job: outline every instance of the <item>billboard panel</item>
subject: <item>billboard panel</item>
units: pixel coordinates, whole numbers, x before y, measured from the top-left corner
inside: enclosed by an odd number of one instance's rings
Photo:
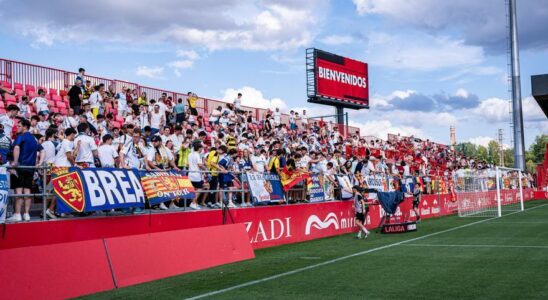
[[[307,49],[307,78],[309,102],[347,107],[356,109],[369,107],[368,65],[362,62],[316,49]]]

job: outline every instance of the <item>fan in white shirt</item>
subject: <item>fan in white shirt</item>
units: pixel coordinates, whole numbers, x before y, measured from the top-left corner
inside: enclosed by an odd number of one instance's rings
[[[42,143],[42,146],[44,150],[44,162],[48,165],[53,165],[55,161],[56,155],[56,146],[53,141],[55,140],[56,136],[57,130],[53,129],[48,129],[46,132],[45,137],[46,135],[46,141]]]
[[[95,167],[94,162],[94,157],[98,156],[97,150],[97,146],[94,139],[88,135],[90,130],[89,125],[85,123],[78,124],[78,129],[79,133],[75,140],[76,144],[80,143],[79,151],[77,152],[76,161],[77,164],[87,167]]]
[[[32,99],[31,102],[35,106],[36,110],[38,113],[43,112],[47,114],[49,114],[49,105],[46,98],[44,98],[45,94],[45,92],[41,90],[39,90],[39,96]]]
[[[58,145],[56,150],[57,152],[54,163],[58,167],[70,167],[74,165],[75,161],[75,155],[79,150],[79,144],[75,145],[74,140],[76,136],[76,130],[72,128],[66,128],[65,131],[65,139]]]
[[[102,139],[103,142],[101,146],[98,147],[98,152],[99,160],[103,168],[112,168],[116,167],[116,160],[119,155],[115,148],[112,144],[113,142],[113,138],[110,134],[106,134]]]

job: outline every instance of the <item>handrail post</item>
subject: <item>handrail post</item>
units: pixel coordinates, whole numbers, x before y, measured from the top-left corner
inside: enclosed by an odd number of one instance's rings
[[[47,182],[46,183],[47,177],[47,169],[45,161],[43,164],[42,162],[42,166],[41,170],[43,171],[42,178],[43,182],[42,183],[42,197],[43,205],[42,210],[43,220],[46,221],[47,219],[46,210],[47,212],[47,198],[46,194]]]

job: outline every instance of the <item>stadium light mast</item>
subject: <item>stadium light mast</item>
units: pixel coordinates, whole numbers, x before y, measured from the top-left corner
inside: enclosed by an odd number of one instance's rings
[[[510,27],[509,34],[510,34],[511,58],[512,100],[513,133],[514,137],[514,167],[523,170],[525,169],[525,156],[523,124],[522,104],[521,93],[520,72],[519,55],[516,8],[516,0],[508,0],[509,10],[509,15],[508,13]]]

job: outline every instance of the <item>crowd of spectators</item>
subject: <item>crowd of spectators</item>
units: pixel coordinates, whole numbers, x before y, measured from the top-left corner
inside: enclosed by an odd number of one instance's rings
[[[82,168],[105,167],[157,170],[185,170],[197,191],[195,199],[190,204],[190,209],[219,208],[222,200],[228,198],[230,207],[236,206],[236,193],[231,191],[241,188],[246,178],[239,175],[246,171],[278,173],[284,168],[320,173],[323,179],[337,186],[336,174],[352,174],[359,178],[373,173],[397,176],[449,176],[461,169],[481,169],[491,167],[485,162],[465,157],[446,146],[412,137],[394,136],[386,141],[379,139],[368,140],[355,134],[347,137],[340,133],[338,125],[309,118],[305,112],[290,111],[288,124],[282,122],[282,112],[277,108],[268,111],[257,119],[254,113],[243,108],[241,93],[230,103],[218,106],[211,113],[199,112],[196,104],[199,97],[190,91],[185,98],[173,99],[163,93],[159,99],[149,99],[146,94],[126,87],[117,92],[114,86],[97,85],[86,79],[85,70],[81,68],[74,84],[67,92],[69,100],[66,115],[53,112],[45,96],[46,90],[39,90],[33,99],[25,95],[18,98],[16,104],[7,105],[5,115],[0,116],[0,157],[2,163],[21,168],[12,169],[11,186],[16,194],[30,195],[38,177],[36,170],[23,168],[44,165],[62,167],[78,166]],[[12,221],[30,220],[29,211],[32,199],[27,196],[16,198]],[[55,201],[50,201],[47,217],[56,218]],[[158,209],[176,209],[180,204],[173,202],[159,205]],[[237,203],[243,207],[251,206],[249,193]],[[14,93],[4,87],[2,93]],[[225,190],[221,194],[210,191]]]

